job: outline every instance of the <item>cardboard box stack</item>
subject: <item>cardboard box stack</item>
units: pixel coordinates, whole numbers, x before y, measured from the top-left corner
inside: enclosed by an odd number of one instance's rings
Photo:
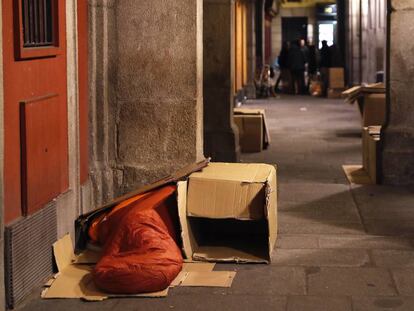
[[[239,130],[239,141],[241,148],[241,152],[260,152],[264,149],[266,149],[270,141],[266,123],[265,111],[261,109],[235,108],[234,111],[234,121],[237,126]]]
[[[362,126],[364,127],[385,125],[386,119],[386,102],[385,85],[382,83],[378,83],[365,86],[357,86],[349,89],[343,92],[342,96],[347,102],[351,103],[358,102],[358,103],[362,118]]]
[[[336,99],[341,98],[341,94],[343,91],[345,87],[344,76],[344,68],[336,67],[334,68],[329,68],[329,80],[328,95],[327,93],[328,98]]]

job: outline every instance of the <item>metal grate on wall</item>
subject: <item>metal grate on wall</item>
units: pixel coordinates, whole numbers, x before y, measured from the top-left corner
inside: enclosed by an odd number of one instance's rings
[[[25,47],[36,47],[53,45],[54,27],[54,15],[56,11],[53,6],[53,0],[18,0],[22,2],[22,16],[23,36],[24,40],[23,45]]]
[[[33,215],[24,218],[5,228],[5,272],[6,300],[8,308],[13,308],[37,287],[42,285],[45,280],[53,274],[53,259],[52,244],[57,240],[57,227],[56,204],[51,204]]]

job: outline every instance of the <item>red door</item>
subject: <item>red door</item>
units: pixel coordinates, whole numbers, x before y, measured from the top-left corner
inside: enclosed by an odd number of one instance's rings
[[[22,216],[30,214],[38,210],[68,188],[68,148],[66,55],[65,0],[2,0],[3,14],[4,106],[4,164],[5,220],[6,224]]]

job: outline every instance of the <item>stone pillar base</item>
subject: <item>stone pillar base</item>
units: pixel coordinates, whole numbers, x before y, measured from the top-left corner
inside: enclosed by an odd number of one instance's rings
[[[225,131],[206,131],[204,136],[205,156],[207,157],[211,157],[212,161],[219,162],[239,162],[240,156],[240,148],[238,142],[238,133],[236,133],[231,129]]]
[[[401,129],[397,130],[389,130],[384,133],[384,139],[381,166],[382,164],[382,183],[392,185],[414,185],[414,130],[410,131],[406,129]]]

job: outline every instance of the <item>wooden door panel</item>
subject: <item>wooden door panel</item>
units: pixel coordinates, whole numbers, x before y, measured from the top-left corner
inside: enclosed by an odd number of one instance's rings
[[[46,96],[21,102],[21,144],[22,198],[22,203],[23,215],[31,214],[40,209],[60,193],[61,165],[60,145],[61,136],[59,132],[59,94],[52,94]]]
[[[41,170],[35,174],[31,172],[32,176],[42,175],[44,168],[36,162],[32,162],[38,155],[39,149],[34,148],[25,150],[31,143],[32,137],[22,137],[21,126],[21,103],[28,99],[38,98],[50,94],[58,94],[52,101],[55,102],[57,118],[52,121],[47,119],[49,112],[32,114],[28,106],[26,112],[36,120],[38,128],[33,132],[42,132],[42,125],[51,123],[59,128],[53,133],[60,136],[58,143],[60,172],[58,184],[60,193],[68,189],[68,142],[67,135],[68,131],[67,100],[66,35],[65,0],[55,0],[58,17],[55,30],[58,40],[54,42],[55,46],[27,48],[21,45],[21,41],[15,38],[21,38],[19,16],[21,12],[16,2],[23,0],[2,0],[3,57],[4,99],[4,199],[5,206],[4,211],[5,223],[8,224],[31,210],[27,205],[36,206],[34,202],[43,201],[35,196],[46,198],[40,183],[33,177],[25,176],[25,170]],[[49,106],[49,100],[47,104],[40,101],[32,105]],[[62,53],[50,53],[51,49],[58,49]],[[23,161],[21,157],[25,154],[27,160]],[[30,128],[31,124],[26,124],[26,128]],[[57,119],[58,125],[54,124]],[[38,118],[43,119],[42,123]],[[53,189],[58,186],[53,185]]]

